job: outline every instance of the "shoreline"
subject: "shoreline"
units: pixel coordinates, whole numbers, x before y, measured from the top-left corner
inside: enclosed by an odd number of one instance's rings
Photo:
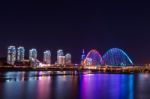
[[[24,66],[1,66],[0,68],[0,72],[14,71],[18,72],[16,71],[26,71],[24,72],[31,71],[74,71],[81,72],[88,71],[95,72],[110,73],[126,73],[124,74],[129,73],[150,73],[150,67],[148,66],[88,66],[90,67],[86,66],[50,66],[52,67],[48,66],[42,67]]]

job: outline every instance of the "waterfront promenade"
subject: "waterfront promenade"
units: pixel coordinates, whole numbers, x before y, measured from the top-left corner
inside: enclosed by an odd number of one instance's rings
[[[100,72],[113,73],[150,73],[150,66],[45,66],[41,67],[25,66],[7,66],[3,67],[5,66],[0,66],[0,72],[5,71],[76,71],[80,72],[85,71]]]

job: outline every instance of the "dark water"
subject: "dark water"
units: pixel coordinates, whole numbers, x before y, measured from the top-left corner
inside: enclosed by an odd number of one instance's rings
[[[150,99],[150,74],[100,74],[98,73],[94,74],[90,74],[82,73],[75,75],[62,75],[66,73],[66,72],[61,73],[61,72],[57,74],[59,75],[52,74],[54,75],[48,75],[53,73],[50,72],[3,72],[5,73],[0,73],[0,99]]]

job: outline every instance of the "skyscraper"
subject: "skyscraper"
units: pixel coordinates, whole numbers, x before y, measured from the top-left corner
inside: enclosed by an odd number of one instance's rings
[[[8,48],[7,61],[8,64],[14,65],[14,64],[16,60],[16,50],[15,46],[9,46]]]
[[[30,65],[33,66],[38,66],[39,65],[39,61],[37,59],[37,50],[36,49],[33,49],[29,50],[29,59],[31,63]]]
[[[43,62],[46,64],[51,64],[51,54],[50,50],[46,50],[44,53],[43,58]]]
[[[63,50],[59,49],[57,52],[57,64],[61,63],[60,62],[59,58],[60,59],[61,59],[60,56],[64,56]]]
[[[65,56],[58,56],[58,64],[61,65],[65,65]]]
[[[70,65],[71,63],[71,54],[69,53],[68,52],[65,56],[65,63],[66,65]]]
[[[37,58],[37,50],[33,48],[34,49],[29,50],[29,60],[36,60]]]
[[[17,61],[19,61],[19,62],[24,60],[25,52],[25,51],[24,47],[18,47],[17,54]]]

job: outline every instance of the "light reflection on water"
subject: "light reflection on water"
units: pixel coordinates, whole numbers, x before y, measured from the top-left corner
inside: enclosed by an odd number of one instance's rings
[[[80,90],[81,94],[82,97],[80,98],[85,99],[93,99],[91,98],[96,99],[97,97],[98,96],[103,98],[101,99],[134,99],[133,94],[133,84],[134,80],[133,79],[133,75],[129,75],[113,74],[97,74],[99,75],[95,74],[97,75],[87,75],[81,76],[82,78],[80,79],[82,83],[81,82],[80,88],[81,86]]]
[[[60,72],[62,71],[56,72],[51,72],[47,71],[49,72],[6,72],[0,73],[0,99],[12,99],[13,96],[13,99],[101,99],[150,99],[150,94],[149,96],[150,90],[150,74],[102,74],[94,73],[96,74],[79,73],[81,74],[70,72]]]

